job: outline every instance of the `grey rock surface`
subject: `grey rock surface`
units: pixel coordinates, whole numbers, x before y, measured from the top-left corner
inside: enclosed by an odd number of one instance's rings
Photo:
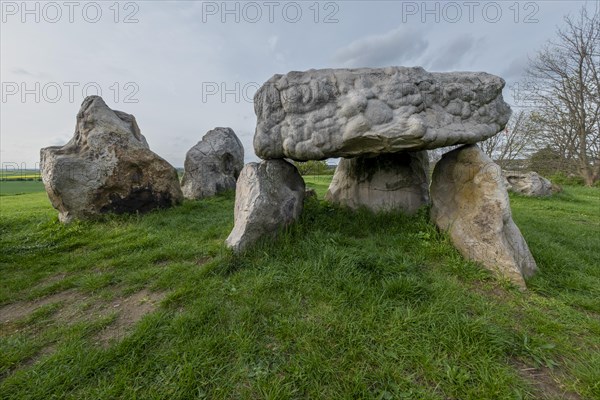
[[[385,154],[375,157],[358,157],[349,159],[343,158],[339,162],[325,198],[326,200],[355,209],[363,206],[373,211],[387,211],[398,210],[412,215],[422,206],[429,203],[429,162],[426,150],[417,152],[403,152],[391,154]]]
[[[556,192],[560,191],[560,189],[557,185],[553,185],[552,182],[533,171],[528,172],[506,171],[502,170],[502,174],[505,180],[505,184],[508,191],[531,197],[537,197],[550,196]]]
[[[487,139],[503,129],[510,117],[510,107],[503,101],[502,92],[505,82],[499,77],[481,72],[430,73],[419,67],[389,67],[378,69],[335,69],[313,70],[272,76],[256,93],[254,101],[257,124],[254,140],[255,154],[264,159],[287,158],[300,161],[342,157],[371,156],[408,150],[414,151],[460,144],[471,144]]]
[[[52,205],[59,211],[59,219],[63,222],[68,222],[75,218],[82,219],[109,212],[120,213],[146,212],[154,209],[168,207],[181,203],[183,198],[175,168],[150,150],[147,141],[141,133],[134,116],[120,111],[111,110],[99,96],[89,96],[84,100],[78,113],[75,133],[73,137],[66,145],[41,148],[41,176]]]
[[[250,163],[245,165],[237,181],[234,216],[234,227],[225,244],[237,253],[242,252],[263,237],[276,235],[280,229],[290,224],[299,217],[302,211],[305,192],[305,184],[296,167],[284,160],[269,160],[258,163]]]
[[[244,147],[232,129],[219,127],[212,130],[205,134],[201,140],[187,152],[184,167],[184,172],[181,184],[184,197],[190,199],[199,199],[215,195],[223,191],[235,189],[237,179],[244,165]]]
[[[500,168],[476,145],[467,145],[446,153],[434,168],[430,190],[432,204],[431,219],[441,230],[448,232],[453,243],[465,258],[479,262],[486,268],[524,288],[525,284],[523,277],[531,276],[537,269],[536,264],[521,233],[512,218],[508,195],[501,174]]]

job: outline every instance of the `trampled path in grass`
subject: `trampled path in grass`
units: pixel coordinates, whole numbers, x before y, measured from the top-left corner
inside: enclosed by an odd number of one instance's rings
[[[529,290],[524,294],[463,259],[444,236],[428,223],[427,209],[416,215],[353,213],[310,198],[301,220],[274,241],[266,241],[242,256],[234,257],[222,246],[233,224],[233,194],[185,204],[179,208],[132,216],[108,216],[96,221],[61,225],[44,192],[0,197],[0,397],[7,399],[47,398],[99,399],[132,398],[287,399],[291,398],[532,399],[547,398],[600,399],[600,189],[566,187],[564,192],[548,200],[510,196],[514,217],[541,269],[538,275],[528,281]],[[306,180],[323,197],[330,177],[311,177]]]

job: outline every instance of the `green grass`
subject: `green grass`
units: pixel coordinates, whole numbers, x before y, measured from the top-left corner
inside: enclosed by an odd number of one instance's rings
[[[33,193],[40,192],[44,190],[44,184],[40,181],[31,181],[9,180],[0,181],[0,196],[14,195],[19,194]]]
[[[511,196],[514,218],[528,242],[541,271],[527,283],[530,289],[524,293],[496,279],[473,263],[465,261],[443,236],[429,223],[426,209],[414,218],[392,213],[375,215],[365,211],[350,212],[311,198],[300,221],[273,241],[265,241],[242,256],[232,256],[222,245],[233,224],[233,194],[224,195],[141,216],[108,216],[96,221],[61,225],[44,192],[2,197],[0,227],[0,305],[29,301],[69,290],[90,299],[115,299],[143,288],[167,294],[159,308],[138,322],[128,336],[106,348],[95,344],[94,336],[113,321],[112,317],[60,320],[61,305],[47,304],[17,322],[0,324],[0,397],[5,399],[52,398],[92,399],[143,398],[273,399],[304,398],[516,399],[561,398],[563,390],[585,399],[600,399],[600,189],[565,187],[565,192],[547,200]],[[322,199],[330,177],[305,177]]]
[[[332,179],[332,175],[307,175],[303,177],[308,186],[312,188],[317,192],[318,198],[324,198],[330,183]]]

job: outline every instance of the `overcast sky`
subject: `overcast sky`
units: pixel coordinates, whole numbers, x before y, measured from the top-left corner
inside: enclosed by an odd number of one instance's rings
[[[496,2],[459,1],[455,2],[388,1],[302,1],[212,2],[208,1],[50,2],[2,1],[0,49],[2,91],[0,123],[0,155],[3,168],[11,168],[16,164],[30,168],[38,167],[40,147],[65,144],[73,136],[76,114],[85,95],[100,92],[108,106],[134,115],[152,150],[179,168],[183,165],[185,154],[208,130],[218,126],[232,127],[245,145],[246,161],[256,160],[251,143],[256,120],[251,98],[259,85],[275,74],[314,68],[409,66],[421,66],[430,71],[485,71],[501,76],[508,82],[503,94],[509,103],[514,103],[510,87],[519,80],[527,61],[555,32],[566,14],[575,14],[585,2],[574,1]],[[600,1],[587,1],[588,9],[596,10]]]

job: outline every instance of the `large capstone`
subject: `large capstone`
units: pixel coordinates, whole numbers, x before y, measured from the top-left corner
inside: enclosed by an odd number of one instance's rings
[[[74,218],[84,219],[95,215],[112,212],[117,213],[143,213],[154,209],[170,207],[181,202],[183,198],[175,168],[166,161],[151,151],[135,120],[134,116],[120,111],[111,110],[99,96],[90,96],[84,100],[78,113],[75,133],[72,139],[64,146],[55,146],[41,149],[41,176],[52,204],[59,212],[59,219],[63,222],[68,222]]]
[[[244,165],[244,149],[242,144],[231,128],[215,128],[204,135],[202,139],[187,152],[184,167],[184,172],[181,184],[184,197],[190,199],[199,199],[215,195],[221,192],[235,189],[237,179]]]
[[[279,230],[290,224],[299,217],[302,211],[305,192],[305,184],[296,167],[284,160],[268,160],[257,163],[248,163],[243,169],[237,181],[234,216],[234,227],[226,241],[227,246],[232,248],[234,252],[242,252],[263,237],[276,235]]]
[[[301,161],[341,157],[372,156],[409,150],[414,151],[463,144],[471,144],[487,139],[503,129],[510,117],[510,107],[503,101],[502,92],[505,82],[499,77],[481,72],[430,73],[421,68],[390,67],[382,69],[335,69],[313,70],[272,76],[256,93],[254,101],[257,124],[254,140],[255,154],[264,159],[288,158]]]
[[[326,200],[354,209],[365,207],[373,211],[392,211],[397,210],[409,214],[413,214],[422,206],[429,203],[429,179],[428,175],[429,163],[426,150],[418,152],[405,152],[390,154],[385,154],[375,157],[359,157],[348,159],[342,158],[338,165],[326,196]]]
[[[536,264],[520,231],[513,221],[508,196],[499,167],[476,145],[467,145],[446,153],[434,168],[430,192],[432,204],[431,219],[441,230],[448,232],[453,243],[465,258],[479,262],[485,267],[521,287],[525,287],[524,277],[531,276],[536,270]]]

